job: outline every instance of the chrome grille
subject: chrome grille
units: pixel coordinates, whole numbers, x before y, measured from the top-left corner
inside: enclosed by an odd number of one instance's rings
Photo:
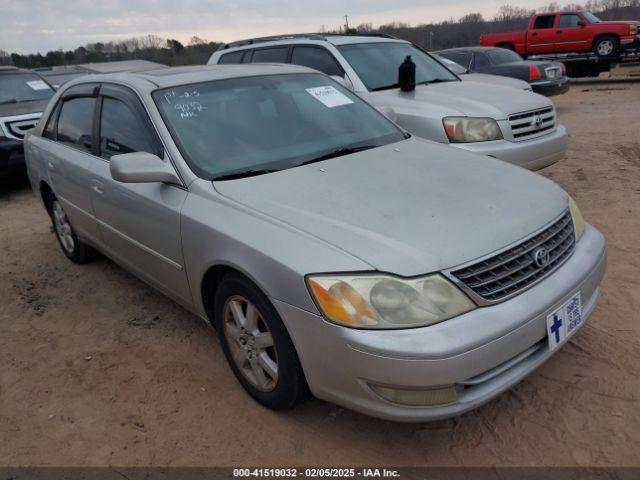
[[[514,114],[509,117],[509,121],[515,141],[522,141],[548,134],[556,127],[556,117],[554,107],[548,107],[543,109],[522,113]]]
[[[24,115],[2,119],[2,123],[3,129],[7,135],[7,137],[18,140],[23,140],[27,132],[34,128],[37,124],[41,115],[42,114],[31,114],[27,115]]]
[[[563,216],[549,227],[525,241],[494,256],[466,267],[451,272],[450,274],[470,297],[480,304],[496,303],[516,295],[529,288],[550,274],[569,258],[574,249],[575,243],[574,228],[571,215],[568,210]],[[548,254],[548,263],[541,266],[536,263],[535,254],[544,248]]]

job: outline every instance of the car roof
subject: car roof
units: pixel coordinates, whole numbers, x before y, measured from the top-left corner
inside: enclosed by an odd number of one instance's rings
[[[219,80],[236,78],[282,74],[311,73],[319,74],[316,70],[301,66],[285,64],[265,64],[204,65],[177,67],[171,67],[141,72],[125,72],[109,74],[94,74],[81,77],[68,82],[64,87],[87,83],[121,83],[136,87],[141,90],[150,91],[159,88],[166,88],[188,84]]]
[[[336,46],[350,44],[370,43],[397,42],[407,43],[406,41],[384,34],[339,34],[312,33],[308,34],[289,34],[274,36],[253,38],[241,40],[221,45],[216,52],[232,51],[280,45],[287,45],[293,43],[302,43],[317,44],[328,43]]]

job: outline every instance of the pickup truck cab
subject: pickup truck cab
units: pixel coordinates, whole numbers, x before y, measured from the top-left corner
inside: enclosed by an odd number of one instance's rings
[[[577,52],[593,52],[600,57],[605,58],[615,56],[626,50],[636,49],[640,47],[640,21],[602,21],[590,12],[577,10],[532,15],[527,31],[490,34],[481,35],[480,46],[496,46],[513,50],[524,56],[540,54]]]

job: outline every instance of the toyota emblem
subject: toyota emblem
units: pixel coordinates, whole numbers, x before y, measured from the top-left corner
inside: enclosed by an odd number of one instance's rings
[[[536,250],[533,255],[534,264],[539,268],[543,268],[547,266],[550,260],[550,256],[549,251],[543,247]]]

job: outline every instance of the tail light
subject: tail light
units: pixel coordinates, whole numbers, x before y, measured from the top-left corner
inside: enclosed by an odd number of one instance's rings
[[[537,66],[532,65],[530,66],[529,77],[530,81],[536,81],[541,79],[542,77],[540,70]]]
[[[639,30],[638,31],[638,26],[634,25],[629,25],[630,31],[630,35],[635,35],[637,34]]]
[[[561,67],[562,75],[565,76],[567,75],[567,69],[565,64],[564,63],[560,63]]]

